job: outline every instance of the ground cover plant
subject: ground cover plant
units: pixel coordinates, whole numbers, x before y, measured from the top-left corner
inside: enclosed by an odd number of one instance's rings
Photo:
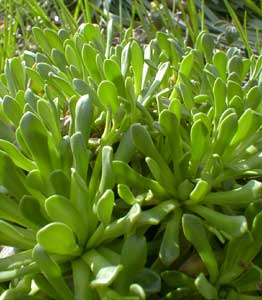
[[[36,52],[25,51],[22,56],[7,59],[0,83],[0,185],[0,244],[15,248],[11,256],[0,259],[0,299],[52,299],[56,300],[113,299],[133,300],[146,299],[231,299],[250,300],[261,299],[262,193],[261,77],[262,59],[249,52],[247,58],[239,48],[232,47],[224,51],[215,49],[213,36],[204,30],[192,36],[192,46],[186,47],[183,40],[173,34],[157,31],[149,42],[142,45],[133,38],[131,28],[123,33],[116,44],[114,40],[114,22],[110,20],[104,33],[99,26],[90,23],[81,25],[73,37],[65,30],[33,28],[34,39],[39,48]]]
[[[57,31],[61,28],[66,29],[72,36],[80,24],[94,22],[104,28],[109,20],[113,18],[115,28],[121,36],[124,26],[137,30],[136,38],[144,42],[153,39],[157,31],[165,31],[170,32],[180,39],[184,40],[186,34],[186,39],[192,47],[191,38],[194,42],[199,30],[200,24],[213,35],[218,47],[236,46],[241,48],[252,47],[257,53],[261,53],[261,22],[262,8],[261,1],[237,1],[213,0],[209,1],[197,0],[190,0],[186,1],[180,0],[137,0],[133,1],[113,0],[108,1],[96,0],[53,0],[49,1],[43,0],[6,0],[0,2],[0,71],[3,71],[6,59],[16,55],[21,55],[25,50],[35,50],[35,45],[32,39],[32,27],[36,26],[42,29],[47,27]],[[235,16],[229,11],[231,6]],[[242,28],[237,24],[244,24]]]

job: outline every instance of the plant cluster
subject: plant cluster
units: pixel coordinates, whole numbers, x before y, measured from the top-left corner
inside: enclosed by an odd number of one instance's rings
[[[171,32],[183,43],[186,34],[190,45],[194,44],[201,23],[201,30],[206,29],[213,35],[220,47],[235,46],[256,49],[257,53],[261,53],[261,19],[262,11],[258,1],[240,1],[214,0],[210,1],[196,0],[185,1],[181,0],[134,0],[110,0],[106,1],[98,0],[47,0],[8,0],[0,2],[0,21],[1,25],[0,36],[0,72],[4,71],[5,59],[22,54],[25,49],[33,50],[35,46],[32,40],[32,27],[36,26],[42,29],[46,27],[51,28],[57,31],[61,28],[67,29],[73,35],[80,24],[93,22],[105,27],[109,20],[113,18],[115,27],[122,36],[125,27],[131,27],[137,30],[137,39],[149,41],[155,37],[156,32],[161,30]],[[241,36],[239,40],[239,31]]]
[[[212,35],[202,31],[197,37],[194,46],[185,48],[173,35],[160,32],[147,44],[142,46],[132,38],[132,31],[128,29],[119,44],[113,45],[113,22],[109,21],[105,38],[98,25],[82,24],[72,39],[66,30],[33,29],[34,37],[41,49],[36,53],[25,51],[23,56],[8,59],[0,79],[0,218],[0,245],[14,247],[16,253],[0,260],[0,300],[48,300],[84,300],[203,299],[252,300],[261,299],[262,193],[262,143],[261,126],[262,122],[261,85],[262,56],[245,58],[237,48],[231,48],[226,52],[215,50]]]

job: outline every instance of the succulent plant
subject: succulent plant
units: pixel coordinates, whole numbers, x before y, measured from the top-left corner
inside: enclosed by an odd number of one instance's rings
[[[159,32],[149,44],[141,45],[133,38],[129,29],[119,44],[113,45],[113,23],[109,21],[106,37],[95,24],[83,24],[72,38],[63,28],[57,33],[49,28],[43,31],[36,27],[32,30],[40,51],[36,53],[26,51],[23,56],[8,59],[0,84],[0,185],[0,244],[15,248],[15,254],[0,259],[1,299],[53,299],[57,300],[112,299],[134,300],[145,299],[260,299],[258,284],[261,280],[262,185],[260,181],[262,172],[262,134],[261,73],[262,57],[245,58],[237,48],[231,48],[226,52],[215,49],[212,37],[206,32],[200,33],[193,48],[185,48],[170,34]]]

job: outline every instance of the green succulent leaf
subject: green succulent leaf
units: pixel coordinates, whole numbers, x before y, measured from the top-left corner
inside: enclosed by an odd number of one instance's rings
[[[25,175],[20,169],[16,167],[14,163],[5,152],[1,151],[0,152],[0,184],[5,187],[8,191],[15,199],[20,200],[24,195],[28,193],[27,190],[25,183]],[[12,176],[6,176],[6,174],[12,174]]]
[[[170,287],[173,288],[190,287],[194,287],[194,279],[181,272],[173,270],[168,270],[161,273],[161,276],[166,284]]]
[[[179,236],[181,221],[182,213],[181,209],[177,208],[176,210],[175,208],[173,215],[169,221],[168,222],[166,226],[165,232],[162,240],[159,253],[159,257],[162,262],[166,265],[168,266],[172,264],[179,256],[180,252],[180,245]]]
[[[86,148],[86,143],[88,142],[85,142],[83,134],[79,131],[78,131],[72,135],[70,140],[75,169],[83,179],[84,180],[86,180],[89,164],[91,154],[89,150],[87,149]]]
[[[96,208],[98,219],[106,225],[108,225],[110,222],[112,214],[114,203],[114,194],[112,190],[111,189],[107,189],[101,196],[98,200],[96,206]]]
[[[5,96],[2,103],[3,109],[3,111],[12,123],[16,126],[18,126],[23,113],[22,109],[18,102],[13,98],[9,96]]]
[[[224,284],[229,283],[236,278],[243,272],[243,268],[249,263],[252,257],[250,257],[249,252],[251,249],[251,252],[257,251],[254,248],[254,240],[250,232],[246,232],[245,234],[229,241],[228,245],[226,249],[225,258],[222,265],[221,265],[219,278],[218,279],[218,284]]]
[[[215,287],[208,282],[210,281],[208,281],[203,273],[202,274],[201,272],[195,280],[195,285],[200,294],[206,299],[218,299],[217,291]]]
[[[84,261],[82,258],[80,258],[75,260],[72,262],[72,266],[74,285],[74,294],[75,300],[87,299],[90,297],[94,297],[94,293],[90,285],[91,279],[91,272],[89,267]]]
[[[21,132],[24,140],[39,168],[41,170],[45,173],[50,173],[54,167],[57,169],[59,165],[59,163],[55,147],[51,143],[48,132],[41,121],[39,120],[37,116],[30,112],[26,112],[21,120],[20,125]]]
[[[250,109],[247,109],[240,118],[238,122],[238,128],[232,140],[230,145],[233,146],[237,145],[239,143],[245,139],[251,134],[256,132],[256,130],[260,127],[261,123],[261,115]]]
[[[117,285],[117,290],[122,293],[127,292],[131,283],[133,283],[135,279],[135,275],[140,271],[142,271],[146,263],[147,251],[146,241],[144,237],[135,235],[134,235],[127,238],[124,243],[121,253],[121,262],[123,269],[121,273],[121,277],[119,277]]]
[[[101,194],[104,193],[105,190],[114,188],[113,187],[115,182],[114,175],[112,167],[113,151],[112,147],[108,146],[104,146],[102,150],[102,170],[101,179],[99,187],[99,191]]]
[[[63,223],[59,222],[53,222],[40,229],[37,234],[37,240],[40,245],[47,251],[51,253],[54,253],[62,255],[78,255],[80,250],[76,242],[75,237],[70,227]]]
[[[36,27],[32,27],[34,28],[32,29],[34,37],[37,42],[37,43],[47,55],[50,55],[51,53],[51,47],[49,43],[48,44],[48,40],[45,36],[43,32],[40,28]]]
[[[196,249],[199,255],[205,264],[210,276],[210,280],[213,284],[218,276],[218,264],[215,256],[210,244],[203,224],[200,218],[196,216],[189,214],[184,214],[182,218],[182,224],[184,233],[187,240],[191,242]]]
[[[143,289],[146,293],[148,295],[156,293],[160,291],[161,287],[161,280],[159,274],[152,270],[147,268],[144,268],[138,275],[135,280]]]
[[[96,59],[98,52],[96,49],[89,44],[85,44],[82,51],[82,56],[84,64],[89,74],[96,83],[99,83],[101,80],[101,75],[96,62]]]
[[[19,209],[24,217],[35,225],[38,230],[41,226],[45,226],[48,222],[48,221],[42,211],[38,200],[31,196],[29,196],[25,195],[21,200],[19,204]]]
[[[229,235],[232,238],[240,236],[246,232],[248,228],[247,227],[247,222],[245,217],[243,216],[229,216],[204,206],[198,205],[196,206],[190,207],[191,210],[197,213],[206,220],[206,221],[217,229],[222,231]]]
[[[115,85],[115,84],[108,80],[105,80],[100,83],[98,87],[98,95],[101,101],[105,108],[109,108],[115,116],[119,108],[119,102],[117,89]]]
[[[70,201],[70,200],[60,195],[53,195],[46,199],[45,204],[45,208],[48,215],[52,220],[53,221],[57,222],[61,222],[69,226],[78,237],[79,239],[79,243],[82,244],[85,242],[86,238],[86,228],[81,216]]]
[[[104,62],[104,64],[103,68],[105,76],[107,80],[112,82],[116,88],[117,92],[120,96],[125,97],[125,90],[124,79],[122,75],[121,70],[118,64],[114,60],[110,59],[106,59]]]
[[[61,299],[66,300],[72,299],[73,295],[72,291],[70,289],[62,276],[62,271],[58,263],[47,254],[44,248],[38,244],[34,247],[32,255],[40,269],[44,274],[48,281]]]
[[[133,41],[130,48],[131,54],[131,64],[134,74],[134,76],[135,92],[137,96],[140,93],[142,84],[143,64],[144,62],[143,54],[142,50],[138,43],[139,42]]]
[[[95,274],[95,279],[91,282],[91,286],[94,287],[108,286],[114,281],[121,271],[123,267],[120,265],[114,266],[109,263],[98,251],[94,250],[90,250],[90,251],[85,254],[84,253],[83,259],[90,267],[92,272]]]

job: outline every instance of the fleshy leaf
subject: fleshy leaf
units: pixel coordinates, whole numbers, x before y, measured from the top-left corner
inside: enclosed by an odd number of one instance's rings
[[[71,229],[66,225],[62,223],[58,222],[53,222],[55,223],[50,223],[38,231],[37,236],[37,240],[40,245],[47,251],[51,253],[54,253],[62,255],[79,255],[79,248],[76,243],[75,237]]]

